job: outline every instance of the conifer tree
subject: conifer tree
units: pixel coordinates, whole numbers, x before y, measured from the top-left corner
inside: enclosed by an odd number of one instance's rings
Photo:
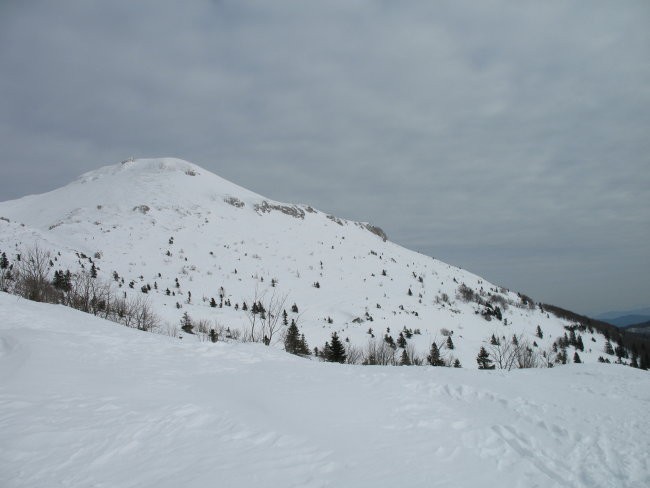
[[[193,334],[193,324],[188,312],[184,312],[182,317],[180,321],[182,330],[189,334]]]
[[[9,262],[8,260],[5,252],[4,251],[0,257],[0,269],[4,270],[8,268],[9,266]]]
[[[453,366],[455,368],[460,368],[462,367],[460,362],[458,358],[457,357],[454,361]]]
[[[541,339],[543,339],[543,333],[540,326],[538,324],[536,331],[536,335]]]
[[[410,359],[406,350],[404,349],[402,353],[400,361],[400,365],[405,366],[411,366],[412,364]]]
[[[574,353],[573,362],[577,364],[581,363],[581,360],[579,355],[577,351]]]
[[[306,340],[304,334],[301,334],[301,335],[298,347],[299,351],[298,354],[307,356],[311,354],[311,352],[308,345]]]
[[[284,342],[285,350],[292,354],[298,354],[299,352],[300,340],[299,331],[297,326],[294,320],[292,320],[291,324],[287,329]]]
[[[483,346],[480,351],[477,357],[478,369],[486,370],[489,369],[495,369],[495,366],[490,358],[488,353]]]
[[[406,339],[404,336],[404,335],[401,331],[400,333],[397,340],[397,346],[401,348],[405,348],[407,344]]]
[[[431,346],[429,355],[427,357],[427,362],[432,366],[444,366],[444,360],[440,356],[439,348],[434,341]]]
[[[499,345],[500,343],[498,339],[496,338],[494,334],[492,334],[490,342],[491,345]]]
[[[454,344],[452,339],[451,336],[448,336],[446,343],[446,345],[449,350],[453,350],[454,348]]]
[[[210,307],[215,308],[217,307],[217,304],[213,296],[210,301]]]
[[[346,354],[345,349],[343,344],[340,340],[336,332],[333,332],[331,338],[331,344],[326,343],[326,353],[324,349],[324,356],[327,362],[331,362],[344,363],[346,359]]]
[[[218,337],[216,332],[212,327],[210,330],[210,338],[211,342],[216,343],[218,339]]]

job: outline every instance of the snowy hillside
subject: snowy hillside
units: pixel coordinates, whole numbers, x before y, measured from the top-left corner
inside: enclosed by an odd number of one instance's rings
[[[617,365],[568,365],[562,368],[518,370],[509,373],[471,369],[363,367],[310,361],[258,344],[189,342],[126,328],[62,306],[35,303],[0,292],[0,486],[7,488],[56,486],[157,487],[386,487],[477,486],[618,488],[648,486],[650,479],[648,460],[650,420],[647,414],[650,398],[646,372]]]
[[[176,328],[185,312],[193,321],[205,320],[220,330],[251,330],[250,314],[242,309],[258,301],[265,305],[273,301],[288,313],[287,321],[295,320],[311,348],[321,348],[334,331],[349,345],[364,349],[370,340],[399,342],[412,353],[424,358],[435,341],[448,364],[457,358],[464,367],[476,368],[476,354],[492,338],[508,343],[514,335],[538,352],[553,356],[552,345],[572,324],[540,309],[531,299],[482,280],[478,276],[394,244],[376,227],[331,216],[305,205],[282,204],[243,189],[191,163],[174,159],[130,160],[90,172],[64,187],[48,193],[0,203],[0,250],[13,262],[35,244],[52,254],[52,271],[96,270],[100,279],[111,283],[115,291],[132,296],[145,293],[156,313],[162,317],[168,330]],[[604,353],[606,338],[585,329],[577,332],[584,346],[578,353],[583,362],[596,362]],[[273,346],[281,347],[281,333],[270,338]],[[573,346],[566,352],[570,363],[577,351]]]

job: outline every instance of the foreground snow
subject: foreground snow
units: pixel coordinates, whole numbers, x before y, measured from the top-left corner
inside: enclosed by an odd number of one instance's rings
[[[650,480],[648,460],[650,420],[647,414],[650,398],[647,373],[624,366],[574,365],[547,370],[523,370],[507,373],[422,367],[370,367],[331,365],[300,359],[260,345],[191,342],[135,331],[62,307],[32,303],[0,293],[0,487],[80,486],[111,487],[301,486],[365,487],[401,486],[608,487],[647,486]]]

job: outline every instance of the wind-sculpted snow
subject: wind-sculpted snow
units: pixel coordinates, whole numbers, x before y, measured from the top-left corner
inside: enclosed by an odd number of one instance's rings
[[[0,293],[0,486],[5,488],[57,486],[156,487],[388,487],[475,486],[620,488],[646,486],[650,481],[648,457],[650,391],[646,373],[624,366],[574,365],[558,368],[506,372],[424,367],[358,367],[307,361],[258,344],[190,342],[125,328],[64,307],[34,303]]]

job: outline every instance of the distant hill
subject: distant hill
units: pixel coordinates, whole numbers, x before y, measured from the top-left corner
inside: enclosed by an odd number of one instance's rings
[[[626,327],[630,325],[637,324],[650,320],[650,307],[641,308],[617,311],[610,311],[592,317],[598,320],[606,322],[619,327]]]
[[[631,332],[637,334],[650,335],[650,320],[642,323],[635,324],[625,327],[625,331],[627,332]]]

